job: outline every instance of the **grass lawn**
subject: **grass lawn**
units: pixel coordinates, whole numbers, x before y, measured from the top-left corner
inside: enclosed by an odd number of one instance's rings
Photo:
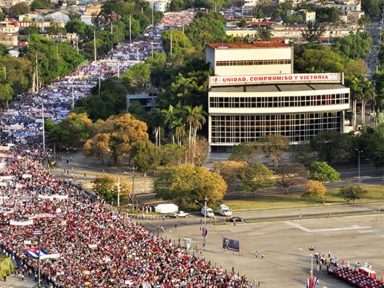
[[[299,207],[311,205],[322,205],[321,201],[314,199],[310,199],[302,198],[301,194],[295,193],[284,194],[258,195],[256,197],[251,193],[249,198],[245,199],[224,201],[230,208],[234,210],[247,209],[257,209],[280,208]],[[377,201],[384,200],[384,185],[362,185],[364,189],[368,191],[364,198],[355,202],[358,203],[362,203],[377,200]],[[335,188],[330,190],[329,194],[325,200],[326,203],[340,203],[347,202],[342,198],[338,197],[337,194],[339,189]]]

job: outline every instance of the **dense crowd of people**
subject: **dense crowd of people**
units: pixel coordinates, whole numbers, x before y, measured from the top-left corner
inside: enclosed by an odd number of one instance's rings
[[[0,185],[0,247],[8,254],[14,256],[19,266],[26,270],[37,271],[37,260],[24,253],[26,247],[38,247],[38,236],[34,235],[35,230],[41,230],[41,247],[50,254],[61,254],[58,260],[42,260],[41,271],[43,278],[52,287],[194,287],[246,287],[246,278],[232,272],[227,272],[218,267],[214,267],[201,258],[190,255],[177,245],[172,243],[145,229],[141,225],[124,215],[116,214],[105,208],[102,201],[72,185],[52,177],[39,163],[40,155],[31,151],[25,152],[17,151],[13,152],[3,151],[2,156],[6,166],[0,173],[0,180],[7,185]]]
[[[2,143],[16,143],[6,146],[0,146],[0,253],[11,256],[17,263],[19,276],[29,273],[37,278],[38,270],[38,260],[26,252],[28,248],[35,252],[39,247],[49,254],[61,256],[58,258],[41,260],[41,275],[47,287],[63,288],[76,287],[148,287],[247,287],[246,277],[214,267],[203,259],[190,254],[177,245],[145,229],[142,225],[123,215],[115,213],[105,207],[103,200],[80,189],[71,183],[55,178],[47,172],[41,164],[47,153],[41,151],[41,136],[43,116],[58,121],[62,120],[69,112],[75,101],[89,95],[91,89],[102,79],[117,75],[135,64],[144,60],[155,51],[161,51],[161,33],[172,26],[188,25],[195,15],[192,11],[169,13],[159,26],[152,29],[131,43],[122,43],[102,59],[81,67],[73,73],[41,89],[36,93],[23,95],[1,114],[0,119],[1,130],[0,135]],[[37,235],[35,231],[40,231],[42,235]]]
[[[97,85],[100,81],[110,77],[116,76],[138,63],[142,62],[154,53],[163,51],[161,40],[161,35],[165,30],[179,27],[192,21],[194,14],[192,11],[170,12],[160,24],[155,27],[149,27],[145,33],[130,42],[128,41],[121,43],[102,58],[80,67],[71,74],[66,76],[59,80],[39,89],[39,91],[34,93],[29,92],[19,96],[17,100],[11,103],[10,107],[1,113],[0,118],[0,126],[4,132],[2,142],[5,143],[11,141],[18,144],[26,144],[32,139],[41,138],[43,110],[45,119],[51,119],[55,121],[60,121],[65,118],[78,100],[90,95],[91,89]],[[163,23],[170,23],[174,24],[172,27]]]
[[[159,24],[159,27],[176,27],[180,28],[180,27],[189,25],[195,17],[196,13],[193,9],[189,9],[191,10],[186,10],[175,12],[169,12],[165,13],[163,18],[162,19]]]

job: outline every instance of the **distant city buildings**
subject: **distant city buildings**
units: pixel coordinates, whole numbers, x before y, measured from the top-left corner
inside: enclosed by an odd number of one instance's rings
[[[212,43],[207,45],[206,54],[206,60],[215,73],[209,80],[208,101],[208,143],[211,151],[220,151],[242,142],[254,142],[270,134],[279,134],[288,138],[291,144],[306,142],[322,131],[332,130],[342,133],[344,129],[345,110],[350,109],[350,89],[344,86],[343,74],[337,73],[293,74],[293,47],[282,43],[274,42],[257,42],[253,43]]]

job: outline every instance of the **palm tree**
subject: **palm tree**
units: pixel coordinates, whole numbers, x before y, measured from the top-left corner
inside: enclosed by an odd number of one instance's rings
[[[167,109],[162,109],[160,112],[165,124],[172,130],[172,128],[171,126],[174,121],[176,118],[175,112],[175,108],[171,105],[169,105]],[[175,136],[172,132],[172,142],[175,143]]]
[[[201,129],[204,124],[206,123],[206,119],[205,117],[206,113],[203,109],[202,105],[193,107],[187,105],[186,109],[187,115],[186,119],[189,126],[189,146],[191,150],[192,148],[192,156],[191,160],[192,162],[195,157],[195,150],[197,135],[197,131]]]
[[[174,133],[176,137],[177,143],[180,147],[181,145],[181,140],[186,134],[185,125],[182,118],[177,118],[171,123],[171,127],[174,131]]]
[[[363,126],[365,123],[365,109],[367,101],[374,99],[375,95],[374,87],[373,87],[372,83],[368,78],[364,77],[361,82],[361,86],[362,92],[361,90],[360,98],[362,106],[361,113],[361,119]]]
[[[356,129],[357,117],[357,102],[360,97],[362,90],[360,83],[360,77],[353,75],[352,78],[348,79],[346,79],[347,85],[348,86],[350,87],[351,91],[352,105],[353,117],[353,121],[352,125],[354,129]]]

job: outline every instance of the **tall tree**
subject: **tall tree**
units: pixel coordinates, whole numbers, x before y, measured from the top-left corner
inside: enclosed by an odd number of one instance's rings
[[[128,90],[131,92],[135,93],[142,92],[146,91],[149,87],[150,81],[150,65],[145,63],[141,63],[135,65],[129,69],[124,72],[122,77],[126,84]]]
[[[227,189],[226,183],[219,173],[209,171],[209,170],[204,167],[198,167],[191,164],[182,164],[169,168],[171,169],[164,170],[159,176],[155,182],[155,190],[156,194],[166,200],[169,199],[174,201],[178,204],[183,206],[194,205],[194,200],[201,201],[206,197],[209,199],[209,203],[216,204],[222,201],[224,194]]]
[[[90,155],[98,156],[93,153],[98,144],[100,138],[108,140],[109,141],[102,141],[105,142],[106,149],[110,152],[111,158],[115,164],[125,157],[129,156],[132,147],[135,143],[143,141],[148,141],[147,127],[146,123],[136,119],[129,113],[109,117],[106,121],[99,120],[95,125],[97,134],[86,142],[84,146],[84,150],[88,150]]]
[[[339,181],[340,179],[340,173],[338,172],[333,168],[325,162],[317,161],[316,161],[311,164],[309,168],[309,172],[311,179],[318,181],[327,182],[332,182]]]
[[[187,49],[192,47],[191,43],[189,39],[182,31],[176,30],[169,30],[161,34],[161,38],[164,49],[165,52],[169,54],[178,54],[182,53]],[[172,45],[172,51],[170,50],[171,48],[171,43]]]
[[[303,30],[302,35],[307,41],[311,43],[315,43],[319,42],[320,38],[324,33],[325,32],[325,28],[317,23],[315,22],[314,24],[312,21],[308,21],[310,22],[307,22],[307,29]]]
[[[10,84],[6,83],[0,83],[0,101],[2,101],[8,108],[8,102],[12,100],[14,92]]]
[[[206,112],[204,111],[202,105],[194,107],[188,106],[185,108],[186,112],[186,120],[189,126],[189,132],[188,139],[189,147],[192,149],[190,157],[194,160],[196,152],[195,150],[197,135],[198,130],[202,129],[202,127],[205,123],[206,121],[206,117],[205,119]]]
[[[280,165],[276,171],[277,175],[276,181],[277,185],[284,189],[287,195],[289,191],[289,188],[295,185],[301,184],[306,182],[306,178],[307,172],[304,166],[304,165],[297,163],[288,163]]]
[[[283,156],[283,152],[287,150],[289,146],[289,141],[287,137],[281,135],[275,134],[269,134],[263,139],[262,144],[262,148],[263,150],[271,160],[274,164],[275,168],[278,167],[279,162]]]
[[[161,161],[161,148],[148,141],[143,142],[139,142],[133,145],[131,153],[131,157],[133,160],[138,171],[146,173],[157,168]]]
[[[261,163],[257,162],[254,162],[249,164],[240,171],[239,179],[241,182],[244,190],[249,191],[253,191],[256,197],[258,190],[269,188],[272,187],[274,183],[273,176],[273,171],[271,170]]]

